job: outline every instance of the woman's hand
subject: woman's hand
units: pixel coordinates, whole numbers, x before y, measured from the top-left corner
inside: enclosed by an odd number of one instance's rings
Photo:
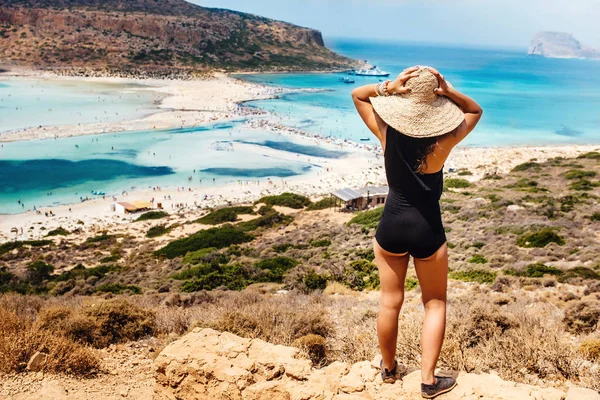
[[[407,81],[411,78],[419,76],[419,74],[415,72],[421,69],[417,66],[405,69],[402,73],[401,72],[395,80],[389,83],[387,87],[388,93],[393,94],[402,94],[409,93],[410,89],[404,86]]]
[[[434,92],[438,95],[443,96],[447,96],[449,92],[449,90],[452,86],[446,81],[444,77],[440,72],[433,68],[429,68],[430,70],[433,74],[438,80],[438,88],[434,89]]]

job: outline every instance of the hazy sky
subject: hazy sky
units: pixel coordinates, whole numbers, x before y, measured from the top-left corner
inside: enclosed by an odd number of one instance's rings
[[[251,13],[321,30],[325,37],[357,37],[387,39],[397,38],[403,41],[419,41],[519,47],[527,47],[533,35],[539,30],[549,30],[570,32],[583,43],[590,46],[600,47],[600,0],[415,0],[411,1],[397,0],[190,0],[194,3],[209,7],[227,8]]]

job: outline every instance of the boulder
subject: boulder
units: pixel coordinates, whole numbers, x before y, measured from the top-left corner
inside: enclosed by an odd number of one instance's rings
[[[40,352],[36,352],[30,359],[26,367],[28,371],[35,372],[41,371],[46,363],[48,355],[46,353]]]

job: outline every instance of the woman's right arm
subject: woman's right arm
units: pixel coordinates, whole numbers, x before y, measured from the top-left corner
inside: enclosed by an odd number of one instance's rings
[[[481,118],[483,111],[480,105],[474,100],[468,96],[458,91],[446,82],[444,76],[432,67],[431,72],[438,78],[439,86],[435,91],[436,94],[446,96],[456,104],[463,112],[465,116],[465,120],[458,128],[454,136],[453,134],[455,145],[465,138],[475,127]]]

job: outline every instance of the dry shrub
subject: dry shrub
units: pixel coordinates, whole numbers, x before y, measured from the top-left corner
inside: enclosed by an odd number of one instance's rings
[[[92,350],[65,337],[53,334],[13,312],[0,308],[0,372],[23,372],[32,355],[38,351],[45,352],[48,356],[47,362],[43,367],[45,371],[81,376],[88,376],[96,374],[100,369],[100,360]]]
[[[104,344],[100,337],[99,328],[93,319],[83,314],[81,310],[66,306],[52,306],[39,311],[37,320],[37,324],[40,329],[48,330],[77,342],[93,345],[100,348]]]
[[[449,318],[446,339],[440,360],[445,367],[456,370],[475,371],[496,370],[502,378],[510,380],[523,380],[523,373],[534,374],[543,379],[572,379],[578,377],[580,362],[561,329],[548,320],[548,316],[527,314],[523,309],[523,304],[515,304],[512,308],[502,311],[499,307],[489,304],[483,299],[470,300],[454,308]]]
[[[580,346],[580,351],[587,360],[594,362],[600,362],[600,339],[587,339],[582,342]]]
[[[564,320],[568,331],[578,334],[579,333],[589,333],[595,330],[600,320],[600,301],[583,301],[574,302],[566,308]]]
[[[155,327],[155,314],[151,311],[122,299],[115,299],[100,303],[85,310],[85,314],[93,319],[98,327],[99,337],[97,344],[106,345],[114,343],[119,343],[130,340],[136,340],[149,335],[153,334]]]
[[[282,309],[280,305],[262,305],[255,310],[234,311],[226,312],[219,319],[208,324],[211,328],[223,331],[227,331],[243,337],[259,338],[272,343],[289,345],[296,339],[309,334],[315,334],[325,337],[331,332],[331,326],[325,315],[320,311],[306,310],[298,311]]]
[[[317,367],[323,366],[326,362],[327,356],[327,349],[326,342],[325,338],[319,335],[312,334],[308,334],[297,339],[292,343],[292,346],[297,347],[307,355],[313,363]]]
[[[38,329],[48,331],[76,342],[93,345],[98,348],[102,348],[114,343],[119,343],[130,340],[136,340],[154,333],[155,325],[155,313],[122,299],[116,299],[102,302],[99,304],[86,307],[76,307],[69,305],[50,306],[40,310],[36,323]]]

